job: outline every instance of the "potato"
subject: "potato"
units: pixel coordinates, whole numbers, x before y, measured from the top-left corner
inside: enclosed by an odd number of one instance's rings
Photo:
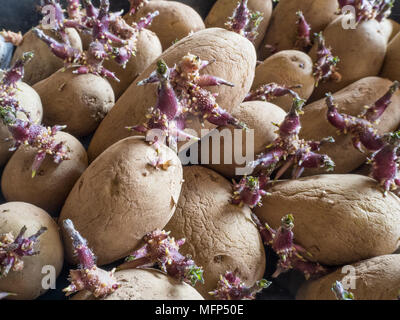
[[[21,146],[14,154],[8,163],[3,173],[1,182],[2,192],[7,201],[21,201],[33,204],[43,209],[47,212],[53,215],[57,215],[64,203],[64,202],[76,181],[81,175],[88,165],[88,161],[86,152],[84,148],[78,140],[69,134],[62,132],[58,132],[55,137],[56,142],[64,142],[69,150],[68,155],[69,159],[57,164],[53,160],[51,156],[47,156],[36,175],[35,178],[32,178],[32,164],[37,151],[30,147]]]
[[[387,40],[388,43],[395,37],[400,30],[400,24],[395,21],[391,19],[384,19],[381,23],[383,26],[383,31]]]
[[[274,228],[279,227],[281,218],[289,213],[293,214],[295,226],[293,230],[296,242],[302,246],[312,254],[312,260],[331,266],[346,264],[381,255],[393,253],[400,245],[400,199],[390,192],[384,197],[375,180],[364,176],[351,174],[341,175],[321,175],[292,180],[278,182],[268,191],[272,194],[263,199],[263,206],[255,209],[255,214]]]
[[[39,123],[42,121],[43,114],[43,110],[41,100],[38,94],[35,90],[25,83],[21,81],[17,83],[17,89],[13,91],[15,92],[15,97],[19,102],[20,107],[27,112],[29,112],[32,121]],[[13,154],[9,149],[13,146],[13,141],[5,141],[11,136],[6,126],[0,120],[0,167],[4,166]],[[21,112],[18,112],[17,115],[18,118],[25,120],[27,119],[25,114]]]
[[[137,41],[137,50],[136,55],[129,60],[125,68],[118,64],[114,61],[110,60],[105,61],[104,67],[115,73],[120,82],[110,80],[110,83],[115,95],[115,100],[117,100],[137,77],[142,72],[160,55],[162,54],[162,49],[161,44],[156,34],[148,30],[144,29],[139,33]]]
[[[300,51],[294,50],[284,50],[269,57],[256,68],[255,77],[252,87],[252,90],[256,90],[263,85],[268,83],[275,82],[280,85],[285,85],[289,87],[301,85],[301,88],[294,89],[302,99],[307,100],[311,95],[314,89],[315,82],[313,74],[313,63],[310,57],[306,54]],[[286,111],[289,111],[293,103],[293,97],[289,95],[272,100],[272,102]]]
[[[115,277],[122,286],[112,294],[100,300],[204,300],[200,294],[192,287],[186,283],[180,282],[157,270],[153,269],[129,269],[116,272]],[[82,291],[73,296],[70,300],[97,300],[89,291]]]
[[[205,24],[207,28],[216,27],[224,28],[228,18],[232,16],[237,6],[239,1],[235,0],[218,0],[216,2],[207,16],[205,20]],[[273,8],[271,0],[249,0],[248,5],[249,9],[254,12],[258,11],[263,15],[263,19],[258,28],[258,35],[256,39],[254,44],[257,49],[259,47],[264,37],[270,21],[272,13],[272,8]]]
[[[400,254],[394,254],[392,255],[385,255],[362,261],[352,265],[356,277],[353,281],[355,287],[347,289],[354,295],[354,299],[359,300],[397,300],[400,284]],[[332,286],[335,281],[343,281],[342,284],[352,284],[352,279],[348,278],[351,274],[347,272],[342,272],[342,267],[334,272],[314,281],[308,281],[303,284],[298,293],[296,299],[301,300],[336,300],[335,296],[331,289]]]
[[[30,30],[24,35],[22,44],[16,48],[13,56],[12,63],[14,63],[17,59],[21,57],[24,52],[33,51],[35,55],[31,62],[25,65],[25,73],[24,80],[27,84],[32,85],[42,80],[47,78],[58,70],[63,67],[63,61],[55,56],[53,54],[48,46],[42,41]],[[82,42],[76,30],[71,28],[67,28],[66,33],[70,41],[72,47],[77,49],[82,50]],[[45,34],[60,40],[52,31],[44,30]]]
[[[386,19],[389,20],[391,22],[392,26],[392,32],[390,36],[389,41],[393,40],[400,31],[400,23],[397,22],[397,21],[390,19]]]
[[[347,173],[352,171],[366,161],[366,157],[354,148],[351,141],[351,135],[338,135],[336,128],[331,125],[327,120],[327,107],[324,98],[304,107],[305,114],[301,116],[302,129],[300,133],[301,137],[307,140],[318,140],[330,136],[334,137],[335,143],[326,144],[322,146],[320,153],[329,155],[336,164],[334,173]],[[384,95],[392,84],[392,82],[378,77],[367,77],[352,84],[333,95],[335,101],[338,105],[339,111],[355,116],[359,115],[364,110],[364,106],[374,104],[380,97]],[[400,92],[394,95],[391,104],[382,116],[379,123],[376,127],[380,134],[393,131],[397,129],[400,123]],[[314,170],[306,170],[305,175],[321,173],[325,172],[324,168]]]
[[[6,292],[15,293],[17,296],[10,296],[9,299],[27,300],[36,298],[48,291],[42,287],[42,279],[47,275],[51,275],[42,267],[47,266],[54,267],[55,277],[60,274],[63,264],[63,248],[57,224],[54,221],[45,211],[31,204],[20,202],[10,202],[0,205],[0,234],[11,232],[15,238],[25,225],[27,229],[25,236],[29,237],[34,234],[42,227],[47,227],[47,231],[40,236],[35,248],[40,253],[33,256],[26,256],[23,258],[24,266],[23,270],[17,272],[11,271],[6,277],[0,278],[0,292]]]
[[[152,1],[148,3],[134,15],[127,14],[124,17],[128,24],[139,21],[143,17],[152,12],[159,11],[160,14],[154,20],[148,29],[156,33],[161,42],[163,50],[165,50],[175,43],[176,41],[186,37],[192,32],[196,32],[205,29],[204,23],[201,17],[194,9],[187,5],[176,1]]]
[[[219,94],[217,102],[228,111],[241,103],[248,92],[253,80],[256,61],[256,55],[254,47],[247,39],[235,33],[222,29],[213,28],[200,31],[180,41],[163,53],[160,57],[171,67],[189,53],[199,56],[203,60],[216,61],[203,70],[204,72],[224,79],[235,84],[234,88],[225,86],[213,87],[212,92]],[[156,69],[156,61],[135,80],[118,101],[113,109],[100,125],[93,138],[88,150],[89,160],[93,160],[106,148],[117,141],[134,134],[124,127],[141,124],[146,120],[146,114],[149,108],[156,104],[156,85],[137,86],[138,81],[145,79]],[[198,122],[193,122],[189,128],[201,128]],[[215,126],[206,124],[206,128],[215,128]]]
[[[397,34],[397,35],[389,44],[386,57],[384,63],[383,68],[381,74],[381,76],[387,78],[391,80],[396,80],[400,81],[400,33]]]
[[[337,18],[336,12],[337,12],[339,6],[337,0],[281,0],[273,11],[271,21],[259,51],[259,58],[263,60],[271,54],[271,50],[265,47],[267,44],[273,46],[277,51],[293,49],[297,38],[297,20],[296,11],[302,11],[307,21],[312,26],[311,34],[317,33],[325,29],[327,25]]]
[[[101,121],[114,105],[115,101],[114,91],[108,81],[94,74],[83,74],[81,75],[73,74],[73,69],[67,69],[66,71],[60,70],[33,86],[40,96],[43,104],[44,116],[43,122],[47,125],[67,125],[65,131],[77,137],[87,136],[95,130]]]
[[[384,33],[384,25],[375,20],[371,20],[360,23],[355,29],[343,29],[342,22],[348,18],[341,16],[329,24],[323,33],[327,46],[332,48],[332,54],[339,57],[340,61],[337,65],[338,71],[341,75],[341,79],[339,82],[331,81],[324,83],[320,83],[315,89],[310,101],[314,101],[323,98],[327,92],[333,93],[365,77],[378,75],[382,67],[386,53],[387,45],[387,38]],[[316,59],[316,54],[317,46],[315,43],[309,54],[314,62]]]
[[[130,137],[115,144],[108,149],[90,165],[76,183],[69,195],[62,210],[59,221],[71,219],[77,228],[88,241],[91,247],[98,257],[98,264],[102,265],[110,263],[126,256],[134,250],[145,234],[158,228],[162,229],[170,219],[176,208],[182,184],[182,167],[180,161],[175,153],[164,145],[160,146],[160,151],[165,161],[170,161],[170,166],[164,170],[154,168],[148,163],[156,158],[156,150],[145,141],[143,137]],[[68,262],[72,260],[72,250],[68,235],[64,234]]]
[[[211,137],[219,132],[223,134],[223,129],[228,129],[232,136],[232,144],[225,145],[225,139],[221,139],[220,154],[220,160],[219,164],[213,164],[213,138],[210,139],[209,136],[205,136],[200,143],[200,147],[204,140],[209,139],[209,143],[208,156],[203,154],[204,158],[208,160],[209,164],[200,163],[228,178],[232,178],[237,176],[236,168],[244,168],[246,163],[238,163],[235,159],[235,145],[241,145],[242,149],[240,156],[245,155],[247,162],[254,160],[256,156],[262,152],[272,141],[277,138],[276,127],[272,123],[281,123],[285,117],[286,113],[282,109],[271,103],[260,101],[251,101],[243,103],[232,110],[232,115],[245,123],[249,128],[254,130],[254,147],[248,155],[246,151],[247,139],[247,135],[245,131],[236,131],[242,135],[235,139],[234,129],[230,127],[220,127],[214,130],[210,133]],[[228,159],[225,160],[224,153],[227,146],[227,155],[231,156],[232,162],[228,164]],[[241,139],[242,143],[236,139]],[[201,154],[201,149],[199,153]]]
[[[265,270],[265,255],[264,248],[257,229],[250,218],[251,210],[246,206],[241,208],[230,203],[232,192],[232,186],[226,179],[209,169],[198,166],[191,167],[184,167],[184,182],[181,195],[175,214],[164,229],[171,232],[171,235],[177,239],[186,238],[186,243],[181,248],[181,253],[191,255],[196,264],[204,268],[204,284],[198,283],[195,287],[206,300],[211,298],[208,293],[216,288],[220,275],[224,275],[226,271],[238,271],[239,276],[249,287],[262,278]]]

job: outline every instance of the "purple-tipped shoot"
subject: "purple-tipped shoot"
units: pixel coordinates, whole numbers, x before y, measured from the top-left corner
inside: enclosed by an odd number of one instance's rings
[[[341,282],[340,281],[336,281],[332,286],[332,288],[331,289],[335,296],[337,300],[354,300],[354,295],[350,292],[344,289],[344,288]]]
[[[240,206],[247,205],[251,208],[262,205],[262,197],[268,195],[268,192],[264,190],[267,186],[270,178],[263,175],[258,176],[260,177],[247,176],[242,178],[239,183],[233,182],[233,189],[232,204],[238,205]]]
[[[276,83],[271,83],[260,86],[261,87],[248,93],[245,98],[243,102],[250,101],[265,101],[269,102],[274,100],[274,99],[288,95],[290,95],[294,98],[301,99],[297,93],[293,89],[301,88],[301,85],[297,85],[289,87],[283,86]]]
[[[302,51],[307,51],[311,48],[312,44],[311,37],[311,27],[306,20],[304,16],[302,11],[299,11],[296,13],[297,17],[297,38],[294,47]]]
[[[34,52],[25,52],[20,59],[17,60],[12,67],[12,68],[5,72],[2,79],[0,84],[1,88],[1,89],[6,91],[12,88],[16,88],[17,87],[17,83],[24,77],[24,66],[32,60],[34,56]]]

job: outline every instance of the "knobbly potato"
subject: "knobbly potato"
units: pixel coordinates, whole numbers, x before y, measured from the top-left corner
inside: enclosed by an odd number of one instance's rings
[[[301,300],[336,300],[335,296],[331,289],[335,281],[341,281],[343,285],[355,285],[347,290],[354,295],[355,300],[396,300],[399,294],[400,282],[400,254],[394,254],[381,256],[366,260],[351,265],[353,269],[349,269],[342,271],[342,267],[334,272],[314,281],[308,281],[303,284],[298,293],[296,299]],[[354,270],[355,274],[355,279],[349,278]]]
[[[235,33],[220,28],[212,28],[200,31],[180,41],[163,53],[159,59],[163,59],[171,67],[189,53],[199,56],[201,60],[216,61],[204,69],[203,73],[214,75],[233,83],[236,87],[219,86],[209,90],[219,94],[216,102],[228,111],[241,103],[250,89],[253,80],[256,61],[256,55],[254,47],[247,39]],[[93,160],[110,145],[122,139],[135,133],[128,131],[125,127],[145,123],[147,110],[156,104],[156,85],[137,86],[138,82],[148,77],[156,68],[156,61],[144,71],[126,91],[124,95],[118,100],[115,106],[101,124],[95,134],[88,149],[89,160]],[[188,127],[195,129],[201,128],[199,122],[194,122]],[[206,124],[206,128],[216,128],[212,125]]]
[[[226,271],[238,271],[239,276],[249,287],[262,278],[265,270],[265,254],[262,242],[259,234],[251,219],[251,210],[247,207],[240,207],[231,204],[232,186],[226,179],[209,169],[198,166],[184,167],[184,182],[180,199],[174,215],[165,228],[175,239],[186,238],[186,243],[181,248],[182,254],[190,254],[197,265],[203,267],[205,284],[197,284],[195,288],[207,299],[211,298],[208,293],[216,288],[220,275],[224,275]]]
[[[33,204],[43,209],[47,212],[53,215],[57,215],[63,205],[66,198],[77,180],[88,166],[88,161],[86,152],[84,148],[78,140],[69,134],[62,132],[58,132],[55,137],[56,142],[64,142],[69,150],[68,154],[69,160],[65,160],[59,164],[54,163],[52,157],[47,156],[34,178],[32,178],[32,164],[37,151],[30,147],[21,146],[14,154],[5,168],[1,179],[2,192],[7,201],[21,201]]]
[[[391,80],[396,80],[400,81],[400,33],[397,34],[397,35],[389,44],[381,76],[387,78]]]
[[[164,145],[160,147],[161,155],[168,165],[163,169],[154,168],[150,163],[158,158],[156,150],[145,141],[143,137],[130,137],[115,144],[108,149],[92,163],[75,184],[66,201],[61,213],[59,221],[71,219],[76,227],[89,242],[92,250],[97,254],[99,266],[110,263],[126,256],[134,250],[145,234],[158,228],[163,229],[175,211],[181,189],[182,179],[182,167],[180,161],[175,153]],[[68,235],[64,232],[67,260],[73,261],[71,244]]]
[[[200,294],[192,287],[186,283],[180,282],[157,270],[153,269],[130,269],[126,270],[118,271],[114,274],[116,279],[122,286],[112,294],[100,300],[204,300]],[[72,300],[96,300],[92,294],[86,291],[78,293],[70,299]]]
[[[8,292],[17,294],[9,297],[9,299],[27,300],[34,299],[48,291],[42,287],[42,279],[46,276],[59,276],[63,265],[63,247],[57,224],[54,221],[45,211],[31,204],[20,202],[10,202],[0,205],[0,234],[11,233],[16,238],[25,225],[27,229],[24,236],[28,237],[36,233],[42,226],[48,229],[39,238],[34,248],[39,254],[31,256],[26,256],[22,258],[25,267],[20,271],[12,271],[4,277],[0,278],[0,292]],[[54,267],[54,274],[50,273],[48,268],[42,269],[46,266]]]
[[[290,213],[294,216],[295,226],[293,230],[296,243],[302,246],[312,254],[311,259],[325,265],[333,266],[351,263],[385,254],[392,254],[400,246],[400,200],[397,196],[390,192],[384,197],[375,180],[364,176],[351,174],[341,175],[321,175],[303,178],[296,180],[279,181],[269,191],[271,195],[263,198],[263,206],[255,209],[255,214],[274,228],[279,227],[282,217]]]
[[[205,20],[205,24],[207,28],[216,27],[224,28],[228,18],[232,16],[238,4],[238,0],[218,0],[214,5]],[[248,5],[249,9],[254,12],[258,11],[263,15],[263,19],[258,28],[258,35],[255,41],[255,46],[257,49],[260,45],[264,37],[270,21],[272,13],[272,8],[273,8],[271,0],[249,0]]]

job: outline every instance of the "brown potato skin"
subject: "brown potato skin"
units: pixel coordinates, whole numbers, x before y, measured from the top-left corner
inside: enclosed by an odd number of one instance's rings
[[[321,149],[320,154],[326,154],[332,158],[336,165],[333,173],[341,174],[351,172],[366,161],[366,157],[354,148],[351,141],[351,135],[337,134],[337,130],[327,121],[327,108],[325,99],[321,99],[304,107],[304,113],[301,117],[302,129],[300,133],[301,138],[308,140],[319,140],[325,137],[331,136],[335,138],[335,143],[325,144]],[[359,115],[364,110],[364,106],[371,105],[382,96],[384,95],[392,84],[389,80],[377,77],[367,77],[356,82],[338,92],[333,95],[339,111],[355,116]],[[396,93],[392,98],[392,102],[380,119],[379,124],[375,125],[379,133],[381,134],[397,130],[400,123],[400,93]],[[318,174],[325,173],[325,168],[311,170],[306,170],[304,175]]]
[[[171,231],[171,235],[177,239],[186,238],[186,243],[181,248],[181,253],[191,255],[196,264],[204,268],[204,284],[197,284],[195,288],[202,294],[205,299],[212,299],[208,293],[216,288],[219,277],[227,271],[238,270],[241,280],[250,286],[262,278],[265,270],[265,254],[263,245],[256,227],[252,222],[250,208],[231,205],[232,187],[228,180],[209,169],[199,166],[192,166],[184,168],[184,182],[181,194],[175,214],[165,228],[166,231]]]
[[[189,53],[199,56],[202,60],[215,61],[202,72],[222,78],[235,84],[234,88],[223,86],[209,88],[214,93],[218,93],[217,102],[228,111],[242,102],[245,96],[249,92],[254,76],[256,61],[256,55],[254,47],[248,40],[238,34],[223,29],[213,28],[202,30],[178,42],[163,53],[160,57],[171,67]],[[156,85],[137,86],[138,81],[145,79],[156,69],[156,60],[134,81],[117,102],[115,106],[101,124],[95,134],[89,147],[88,153],[90,162],[110,145],[122,139],[136,133],[128,131],[126,127],[145,122],[148,109],[156,104]],[[190,128],[200,130],[201,126],[198,121],[189,124]],[[216,126],[206,123],[205,127],[210,129]]]
[[[1,180],[2,192],[7,201],[21,201],[33,204],[43,209],[50,214],[54,216],[58,214],[74,184],[88,166],[88,161],[86,151],[80,142],[75,138],[69,134],[62,132],[58,132],[55,137],[56,142],[64,142],[69,150],[68,156],[69,160],[64,161],[59,164],[54,163],[53,158],[47,155],[39,170],[34,178],[32,178],[32,164],[37,151],[30,147],[21,146],[14,154],[5,168]]]
[[[274,82],[280,85],[284,85],[290,87],[298,85],[301,85],[301,88],[292,89],[303,99],[308,101],[308,99],[314,91],[315,81],[313,74],[313,62],[309,56],[301,51],[293,50],[283,50],[271,56],[259,65],[256,68],[254,81],[252,86],[252,90],[256,90],[262,86],[262,85]],[[286,111],[289,111],[293,103],[293,97],[289,95],[272,100],[272,102]]]
[[[143,17],[152,12],[159,11],[160,14],[156,17],[148,28],[150,30],[156,33],[161,42],[163,50],[165,50],[172,46],[174,42],[188,36],[191,31],[196,32],[205,29],[204,23],[201,17],[194,9],[187,5],[176,1],[152,1],[148,3],[134,15],[127,14],[124,17],[128,24],[139,21]]]
[[[263,206],[255,208],[255,214],[274,228],[279,227],[281,218],[290,213],[294,215],[295,225],[293,230],[296,242],[302,246],[312,254],[312,260],[317,261],[325,265],[333,266],[351,263],[377,256],[395,252],[400,243],[400,199],[392,193],[388,193],[385,198],[376,181],[365,176],[350,174],[343,175],[321,175],[303,178],[296,180],[289,180],[277,182],[269,191],[272,195],[263,198]]]
[[[315,89],[309,101],[315,101],[324,97],[327,92],[333,93],[363,78],[370,76],[377,76],[381,69],[385,58],[387,47],[387,37],[384,31],[384,25],[375,20],[371,20],[360,23],[355,29],[344,29],[342,26],[343,16],[340,16],[329,25],[323,32],[327,46],[332,48],[332,54],[339,57],[340,61],[337,65],[338,70],[341,75],[341,79],[339,82],[331,81],[324,83],[320,83]],[[316,59],[316,51],[317,47],[315,44],[309,54],[314,62]]]
[[[43,110],[41,101],[40,97],[36,91],[30,86],[23,82],[18,82],[17,86],[17,90],[14,90],[15,94],[14,98],[15,97],[19,102],[21,108],[29,113],[33,121],[39,123],[42,121],[43,114]],[[11,157],[14,152],[8,151],[13,145],[13,141],[5,141],[5,139],[9,138],[10,134],[6,126],[0,120],[0,167],[3,167]],[[26,120],[25,114],[18,112],[17,114],[18,118]]]
[[[187,284],[174,279],[165,274],[160,271],[153,269],[130,269],[126,270],[118,271],[114,274],[116,279],[122,286],[112,294],[102,299],[96,299],[90,292],[86,291],[79,292],[70,299],[73,300],[158,300],[204,300],[203,298],[194,288]]]
[[[232,110],[232,115],[247,125],[247,127],[254,130],[254,153],[246,156],[254,158],[248,160],[251,161],[259,154],[272,142],[278,137],[276,133],[277,127],[272,123],[281,123],[287,114],[279,107],[271,103],[260,101],[250,101],[243,103]],[[222,164],[213,164],[212,160],[213,155],[212,144],[211,138],[209,144],[209,157],[207,157],[209,164],[204,164],[202,161],[201,164],[219,173],[229,179],[233,178],[237,176],[235,168],[244,168],[246,164],[236,164],[234,154],[235,150],[234,145],[235,145],[234,130],[232,127],[219,127],[213,130],[221,131],[228,128],[232,133],[232,144],[230,147],[232,159],[232,164],[225,164],[224,155],[225,144],[224,139],[221,139],[220,158]],[[246,154],[246,132],[242,130],[242,154]],[[203,141],[208,138],[206,136],[201,140]],[[201,149],[199,153],[201,156]]]
[[[325,29],[327,25],[337,18],[336,13],[339,7],[337,0],[280,0],[278,4],[272,13],[270,24],[259,50],[259,59],[264,60],[273,53],[264,46],[271,45],[275,47],[277,51],[293,49],[297,38],[297,20],[296,11],[302,11],[307,21],[312,26],[311,35],[317,33]]]
[[[120,82],[110,79],[110,84],[114,91],[115,96],[115,100],[117,100],[131,84],[136,79],[138,75],[144,71],[156,58],[162,54],[162,49],[161,44],[157,36],[154,32],[144,29],[139,34],[137,40],[137,50],[136,55],[129,60],[125,68],[121,66],[114,61],[108,60],[104,62],[104,67],[115,73]]]
[[[221,28],[225,28],[225,24],[228,20],[228,18],[232,16],[239,2],[235,0],[217,0],[210,11],[205,20],[205,24],[207,28],[217,27]],[[259,34],[258,35],[254,43],[255,47],[258,48],[263,40],[269,24],[271,18],[273,6],[271,0],[248,0],[248,7],[251,11],[255,12],[257,11],[263,14],[263,19],[259,26],[257,30]]]
[[[51,51],[47,44],[42,41],[30,30],[24,35],[22,44],[17,47],[13,55],[12,64],[21,57],[24,52],[33,51],[34,53],[34,58],[29,63],[25,65],[24,70],[25,70],[24,81],[31,86],[42,80],[47,78],[63,67],[63,61],[55,56]],[[66,32],[70,40],[71,46],[79,50],[82,50],[82,43],[78,32],[72,28],[67,28]],[[44,30],[45,34],[57,38],[52,31]]]
[[[388,48],[387,53],[381,74],[382,77],[387,78],[391,80],[396,80],[400,81],[400,33],[398,33],[394,39],[390,42]]]
[[[115,97],[112,87],[108,81],[94,74],[83,74],[81,75],[73,74],[73,69],[68,69],[65,71],[60,70],[49,77],[34,85],[34,88],[40,96],[43,104],[44,116],[43,121],[45,125],[67,125],[65,131],[77,137],[86,136],[95,131],[99,124],[102,120],[115,104]]]
[[[165,156],[165,161],[170,160],[171,164],[167,170],[156,169],[149,165],[149,161],[157,156],[155,149],[146,142],[143,137],[130,137],[115,144],[108,149],[90,165],[76,183],[69,195],[62,210],[59,221],[60,224],[66,219],[71,219],[84,238],[88,240],[90,246],[96,254],[99,265],[108,264],[126,256],[134,250],[139,244],[145,234],[158,228],[163,229],[172,216],[178,201],[182,183],[182,167],[180,161],[174,152],[162,144],[161,151]],[[73,261],[70,239],[64,231],[67,260]]]
[[[394,254],[392,255],[386,255],[377,257],[359,262],[352,265],[355,269],[356,275],[355,289],[348,289],[353,294],[355,300],[397,300],[400,283],[400,254]],[[348,279],[342,279],[349,275],[347,272],[342,273],[342,267],[334,272],[314,281],[308,281],[303,284],[296,296],[296,300],[336,300],[334,293],[331,290],[332,284],[336,281],[342,281],[347,284]]]
[[[12,232],[15,238],[23,226],[27,226],[26,236],[30,236],[35,233],[42,227],[47,227],[47,231],[40,236],[38,244],[34,247],[41,252],[37,255],[24,257],[24,270],[17,272],[12,271],[5,277],[0,279],[0,292],[9,292],[17,294],[16,296],[11,296],[7,299],[26,300],[31,300],[35,299],[46,292],[42,287],[42,279],[47,275],[42,273],[42,267],[48,265],[55,266],[56,276],[60,274],[63,264],[63,247],[58,227],[54,220],[43,210],[31,204],[20,202],[9,202],[4,204],[0,205],[0,234]]]

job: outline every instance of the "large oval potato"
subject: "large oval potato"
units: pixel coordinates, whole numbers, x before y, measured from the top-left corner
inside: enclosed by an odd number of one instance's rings
[[[98,264],[102,265],[110,263],[126,256],[139,244],[145,234],[158,228],[163,229],[174,213],[178,201],[182,183],[182,167],[180,161],[175,153],[164,145],[160,145],[160,151],[165,161],[169,161],[169,167],[164,170],[154,168],[149,163],[157,157],[156,150],[145,141],[143,137],[130,137],[113,145],[91,164],[76,183],[69,195],[62,210],[59,221],[71,219],[77,228],[88,241],[91,247],[98,257]],[[68,262],[73,260],[70,239],[68,235],[64,234]]]
[[[274,82],[280,85],[284,85],[290,87],[300,85],[300,88],[293,89],[302,99],[307,100],[314,91],[315,81],[313,74],[313,63],[310,57],[306,54],[300,51],[294,50],[284,50],[271,56],[259,65],[256,68],[254,81],[252,86],[252,90],[256,90],[263,85]],[[272,101],[272,102],[286,111],[289,111],[293,103],[293,97],[289,95],[277,98]]]
[[[163,53],[160,57],[171,67],[189,53],[199,56],[203,60],[216,61],[203,70],[203,72],[222,78],[235,84],[235,88],[221,86],[210,89],[213,93],[218,93],[217,102],[228,111],[241,103],[248,92],[253,81],[256,62],[256,55],[254,47],[247,39],[235,33],[220,28],[212,28],[200,31],[178,42]],[[149,108],[155,105],[157,97],[156,92],[156,85],[137,86],[138,81],[145,79],[156,69],[156,61],[144,71],[126,91],[117,102],[115,106],[101,124],[95,134],[88,149],[89,160],[93,160],[110,145],[126,137],[134,134],[126,129],[126,127],[143,123],[146,119],[146,114]],[[193,122],[191,128],[201,128],[198,122]],[[205,126],[209,128],[216,128],[211,125]]]
[[[42,227],[46,227],[48,230],[39,237],[39,241],[34,248],[40,253],[32,256],[26,256],[23,258],[24,266],[23,270],[17,272],[12,271],[6,276],[0,279],[0,292],[6,292],[15,293],[15,296],[10,296],[9,299],[27,300],[34,299],[45,293],[48,290],[42,287],[42,279],[47,275],[58,277],[63,265],[63,247],[58,227],[54,220],[43,210],[31,204],[20,202],[9,202],[4,204],[0,205],[0,234],[12,233],[15,238],[25,225],[27,229],[25,236],[29,237],[34,234]],[[49,273],[49,269],[45,266],[53,267],[55,274]]]
[[[7,164],[4,170],[1,181],[2,193],[7,201],[21,201],[33,204],[43,209],[52,215],[57,215],[63,205],[66,198],[76,182],[88,165],[88,161],[86,151],[80,142],[72,136],[63,132],[58,132],[55,137],[56,142],[64,142],[69,151],[68,154],[69,159],[57,164],[53,160],[51,156],[46,157],[35,177],[32,179],[32,164],[37,151],[30,147],[21,146],[14,154]]]
[[[296,299],[301,300],[336,300],[335,296],[331,289],[335,281],[341,281],[343,285],[348,284],[353,284],[354,288],[347,289],[354,295],[354,299],[359,300],[397,300],[400,286],[400,254],[394,254],[381,256],[366,260],[351,265],[352,269],[347,267],[342,273],[342,267],[334,272],[314,281],[308,281],[304,283],[297,294]],[[351,276],[350,272],[355,272],[354,279],[348,278]]]
[[[200,294],[192,287],[186,283],[180,282],[157,270],[153,269],[129,269],[127,270],[118,271],[114,274],[116,279],[122,286],[112,294],[100,300],[204,300]],[[97,300],[89,291],[82,291],[73,296],[70,300]]]
[[[381,74],[381,76],[387,78],[391,80],[396,80],[400,81],[400,33],[397,34],[397,35],[389,44],[386,56]]]
[[[297,18],[296,14],[298,11],[302,11],[306,19],[311,26],[311,34],[317,33],[325,29],[327,25],[337,18],[336,13],[339,7],[337,0],[280,0],[273,12],[269,27],[267,31],[259,51],[259,58],[263,60],[272,54],[271,50],[265,46],[270,45],[277,51],[293,49],[297,38]]]
[[[217,0],[210,11],[205,20],[205,24],[207,28],[218,27],[225,28],[225,24],[228,20],[228,18],[232,16],[239,2],[238,0]],[[264,18],[257,29],[258,35],[254,43],[255,47],[258,48],[263,40],[271,18],[273,6],[271,0],[248,0],[248,7],[251,11],[256,12],[260,12]]]
[[[153,21],[148,29],[156,33],[161,42],[164,51],[177,41],[187,36],[192,32],[196,32],[205,29],[204,23],[200,15],[192,8],[186,4],[174,1],[152,1],[148,3],[134,15],[127,14],[124,17],[128,24],[139,21],[140,18],[144,17],[148,14],[157,11],[160,13]]]
[[[206,300],[211,298],[208,293],[216,288],[220,275],[224,275],[226,271],[233,271],[237,270],[241,280],[250,286],[262,278],[265,270],[265,254],[263,245],[257,229],[250,218],[251,210],[247,207],[240,207],[231,204],[232,186],[226,179],[209,169],[200,166],[184,167],[184,182],[180,199],[174,215],[164,229],[177,239],[186,238],[186,243],[181,249],[182,253],[191,255],[197,266],[203,267],[205,284],[196,284],[196,288]]]
[[[326,154],[332,158],[335,163],[335,168],[334,173],[347,173],[352,171],[361,165],[366,159],[365,155],[355,149],[351,140],[351,135],[338,135],[336,128],[331,125],[327,119],[327,107],[324,99],[322,99],[308,105],[304,109],[304,115],[301,116],[302,129],[300,133],[301,138],[308,140],[318,140],[330,136],[334,137],[336,143],[331,143],[323,145],[320,152],[322,154]],[[371,105],[387,92],[392,83],[391,81],[377,77],[367,77],[356,82],[341,90],[333,95],[339,111],[355,116],[359,115],[364,109],[365,105]],[[397,130],[400,123],[400,93],[396,93],[392,99],[392,103],[387,109],[380,119],[380,123],[375,126],[380,134]],[[305,170],[305,175],[321,173],[325,172],[324,169]]]
[[[37,123],[41,123],[43,115],[43,110],[41,101],[40,97],[36,91],[31,87],[25,83],[21,81],[17,83],[17,89],[12,91],[16,94],[14,96],[18,101],[21,108],[27,112],[28,112],[33,122]],[[13,146],[13,141],[6,141],[11,136],[6,126],[0,120],[0,167],[4,166],[13,154],[9,149]],[[18,118],[25,120],[27,119],[25,114],[21,112],[18,112],[17,115]]]
[[[296,242],[302,246],[312,254],[312,259],[326,265],[340,265],[355,262],[377,256],[394,253],[400,244],[400,199],[391,192],[384,197],[375,180],[364,176],[351,174],[341,175],[333,175],[321,175],[292,180],[278,182],[270,189],[271,195],[263,198],[263,206],[255,209],[255,214],[274,228],[279,227],[283,216],[293,214],[295,222],[295,226],[293,230]]]
[[[12,63],[14,63],[17,59],[21,57],[24,52],[33,51],[35,55],[31,62],[24,67],[25,71],[24,80],[27,84],[32,85],[42,80],[47,78],[58,70],[63,67],[63,61],[55,56],[47,45],[42,41],[30,30],[24,35],[22,43],[16,49],[13,56]],[[72,47],[79,50],[82,50],[82,43],[79,34],[75,29],[67,28],[66,33],[70,41]],[[47,30],[43,30],[45,34],[60,40],[52,31]]]

